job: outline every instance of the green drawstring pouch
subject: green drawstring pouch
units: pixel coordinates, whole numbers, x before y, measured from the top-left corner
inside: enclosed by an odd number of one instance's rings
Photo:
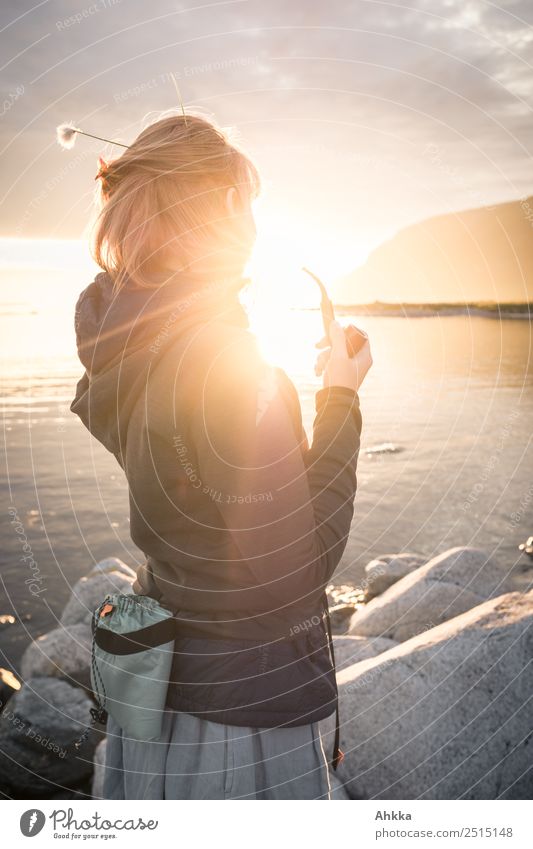
[[[93,637],[91,667],[91,683],[98,707],[90,711],[94,722],[105,722],[109,713],[127,736],[140,741],[155,740],[160,736],[176,635],[176,621],[173,614],[148,595],[124,594],[109,594],[93,613],[92,628]]]

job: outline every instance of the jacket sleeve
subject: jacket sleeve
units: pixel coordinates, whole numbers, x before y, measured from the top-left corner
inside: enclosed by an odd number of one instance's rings
[[[199,471],[206,496],[215,500],[226,528],[258,583],[279,607],[299,601],[311,601],[322,594],[344,551],[353,514],[361,423],[358,395],[353,391],[339,386],[317,391],[312,444],[309,449],[301,428],[301,412],[296,391],[284,373],[263,363],[251,345],[245,354],[233,352],[219,357],[203,386],[193,428]]]

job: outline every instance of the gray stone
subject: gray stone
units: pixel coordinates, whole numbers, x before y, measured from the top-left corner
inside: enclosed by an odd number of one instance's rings
[[[533,689],[533,590],[528,593],[510,593],[490,600],[376,657],[351,666],[339,674],[341,746],[346,756],[336,772],[352,798],[395,799],[484,799],[509,798],[530,799],[533,794],[531,700]],[[331,746],[331,729],[323,743]]]
[[[501,566],[495,559],[478,549],[457,547],[441,554],[392,585],[386,592],[375,598],[355,613],[351,621],[349,635],[386,637],[399,641],[406,640],[464,612],[486,600],[505,591],[504,572]]]
[[[24,652],[21,662],[21,674],[23,681],[33,677],[51,677],[68,679],[70,683],[85,687],[90,688],[90,669],[92,636],[90,626],[86,624],[78,624],[57,628],[31,642]]]
[[[377,559],[371,561],[365,568],[365,599],[369,600],[385,591],[396,582],[407,575],[415,569],[427,562],[427,558],[421,555],[410,553],[384,555]]]
[[[338,636],[333,639],[334,647],[336,666],[338,672],[362,660],[374,657],[379,654],[384,652],[397,645],[396,641],[386,638],[376,637],[372,638],[353,636]]]
[[[128,594],[132,592],[133,577],[117,570],[107,571],[94,571],[89,576],[83,577],[74,585],[71,596],[64,610],[60,620],[62,625],[74,625],[82,622],[90,625],[95,608],[102,602],[107,594],[112,593]]]
[[[96,748],[93,759],[94,769],[92,783],[92,798],[99,799],[103,798],[103,787],[105,768],[105,764],[107,737],[100,741],[100,742]]]
[[[343,604],[330,608],[329,613],[332,633],[338,635],[347,634],[350,624],[355,608],[353,605]]]
[[[339,604],[346,604],[355,606],[364,602],[364,594],[361,587],[350,584],[337,585],[331,584],[326,587],[326,593],[328,600],[329,607],[331,608]]]
[[[331,627],[333,634],[345,634],[348,630],[351,619],[357,607],[364,603],[364,594],[362,589],[351,584],[336,585],[332,584],[327,586],[326,591],[330,616]]]
[[[349,796],[344,785],[338,777],[334,772],[330,771],[329,776],[331,791],[331,800],[350,800]]]
[[[372,658],[399,644],[395,641],[387,638],[372,638],[352,636],[335,636],[334,641],[334,649],[337,674],[358,662]],[[333,714],[320,722],[321,733],[327,742],[329,758],[333,745],[333,738],[335,726],[335,715]]]
[[[47,798],[76,787],[92,774],[92,758],[96,740],[92,734],[78,754],[73,745],[91,719],[89,713],[92,703],[82,690],[58,679],[37,677],[27,680],[20,690],[12,697],[0,716],[0,787],[9,796],[15,798]]]
[[[103,560],[94,565],[87,574],[87,577],[92,577],[99,574],[106,574],[112,572],[119,572],[134,580],[136,576],[136,572],[130,567],[118,558],[112,557]]]

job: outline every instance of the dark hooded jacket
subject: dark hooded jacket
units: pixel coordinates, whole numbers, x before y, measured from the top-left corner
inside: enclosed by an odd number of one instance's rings
[[[79,297],[75,318],[78,352],[85,370],[71,407],[90,431],[115,457],[125,472],[129,487],[131,537],[146,557],[133,586],[134,592],[151,596],[173,611],[179,624],[167,706],[215,721],[254,727],[307,724],[327,716],[335,710],[336,682],[324,622],[326,606],[325,589],[344,550],[352,518],[361,422],[357,393],[335,386],[317,392],[312,445],[308,446],[297,391],[285,373],[263,362],[238,296],[243,280],[214,281],[182,274],[154,282],[154,289],[139,288],[129,283],[115,295],[109,274],[101,273]]]

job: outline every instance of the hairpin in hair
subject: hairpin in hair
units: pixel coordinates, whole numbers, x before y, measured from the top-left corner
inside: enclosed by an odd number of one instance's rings
[[[69,124],[62,124],[57,127],[57,141],[64,149],[70,149],[74,146],[77,133],[91,138],[111,144],[127,148],[130,146],[113,140],[111,140],[91,134]]]
[[[170,75],[175,86],[179,101],[186,128],[187,126],[187,121],[183,102],[178,84],[174,74],[170,71]]]
[[[98,161],[99,169],[94,179],[97,180],[106,176],[106,172],[108,167],[108,163],[99,155]]]

